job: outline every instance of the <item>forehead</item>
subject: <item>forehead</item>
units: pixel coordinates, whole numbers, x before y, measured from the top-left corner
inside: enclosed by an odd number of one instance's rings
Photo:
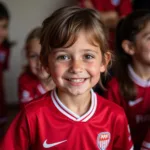
[[[40,53],[41,49],[40,39],[39,41],[39,39],[33,39],[29,41],[28,46],[28,51],[31,52]]]
[[[74,35],[73,35],[63,47],[68,47],[66,48],[73,47],[99,47],[99,43],[97,42],[92,34],[85,32],[87,31],[82,31],[82,29],[76,36],[75,38]]]
[[[137,35],[137,37],[142,37],[143,38],[150,34],[150,21],[148,21],[144,27]]]
[[[70,51],[74,50],[73,51],[88,50],[98,50],[99,52],[99,48],[100,48],[98,44],[99,43],[94,42],[94,43],[93,45],[93,41],[87,37],[87,35],[84,31],[80,31],[82,32],[79,32],[74,42],[72,44],[72,39],[71,39],[61,48],[55,49],[54,51],[56,52],[57,50],[57,52],[63,48],[63,50]]]

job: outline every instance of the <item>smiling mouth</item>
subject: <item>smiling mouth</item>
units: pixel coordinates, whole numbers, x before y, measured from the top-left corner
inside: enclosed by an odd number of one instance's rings
[[[69,81],[77,83],[83,82],[87,79],[83,78],[79,78],[77,79],[66,79]]]
[[[70,78],[66,79],[69,83],[75,86],[78,86],[83,84],[87,79],[88,78]]]

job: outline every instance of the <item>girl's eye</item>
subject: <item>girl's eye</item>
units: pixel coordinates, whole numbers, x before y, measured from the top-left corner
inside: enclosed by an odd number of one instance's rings
[[[39,55],[29,55],[29,58],[34,59],[40,58],[39,57]]]
[[[57,59],[58,60],[69,60],[71,58],[69,56],[65,55],[60,55],[62,56],[58,56]]]
[[[93,59],[95,57],[92,55],[88,54],[84,56],[86,60],[87,59]]]

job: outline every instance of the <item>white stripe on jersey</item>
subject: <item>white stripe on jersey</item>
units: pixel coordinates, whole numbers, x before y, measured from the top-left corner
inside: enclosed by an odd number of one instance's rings
[[[141,78],[136,74],[131,66],[132,65],[128,65],[128,68],[129,74],[133,82],[140,86],[145,87],[150,87],[150,81],[143,80],[142,78]]]
[[[144,141],[142,144],[142,146],[148,149],[150,149],[150,142],[148,142]]]
[[[95,93],[94,93],[92,89],[91,91],[91,102],[92,100],[91,104],[90,109],[82,116],[81,117],[73,112],[69,109],[62,103],[58,97],[55,88],[51,93],[51,97],[54,104],[59,111],[66,116],[71,119],[75,121],[81,121],[85,122],[89,120],[94,114],[96,110],[97,106],[97,97]]]
[[[54,97],[54,91],[51,92],[51,97],[54,104],[59,111],[66,116],[71,119],[75,121],[76,121],[76,118],[73,117],[61,109],[61,108],[56,101]]]
[[[58,104],[62,109],[63,110],[69,114],[73,117],[77,119],[81,117],[80,116],[74,113],[63,104],[58,97],[56,91],[54,91],[54,97],[56,101]]]
[[[130,150],[134,150],[134,146],[132,146]]]
[[[94,103],[95,101],[92,112],[89,114],[90,115],[86,117],[83,121],[84,122],[88,121],[94,114],[96,110],[97,104],[97,97],[95,93],[93,91],[94,101],[95,99]]]
[[[94,101],[96,101],[95,98],[95,92],[94,94],[93,90],[91,90],[91,96],[92,102],[90,108],[87,112],[88,113],[86,113],[77,120],[81,121],[85,122],[85,121],[92,113],[95,107],[96,102]],[[95,111],[94,110],[94,112],[95,112]],[[90,116],[90,118],[91,118],[91,117]]]

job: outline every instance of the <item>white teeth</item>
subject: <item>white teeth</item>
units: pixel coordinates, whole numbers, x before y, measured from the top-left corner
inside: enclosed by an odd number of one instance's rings
[[[83,82],[85,80],[83,79],[69,79],[69,81],[79,83],[79,82]]]

